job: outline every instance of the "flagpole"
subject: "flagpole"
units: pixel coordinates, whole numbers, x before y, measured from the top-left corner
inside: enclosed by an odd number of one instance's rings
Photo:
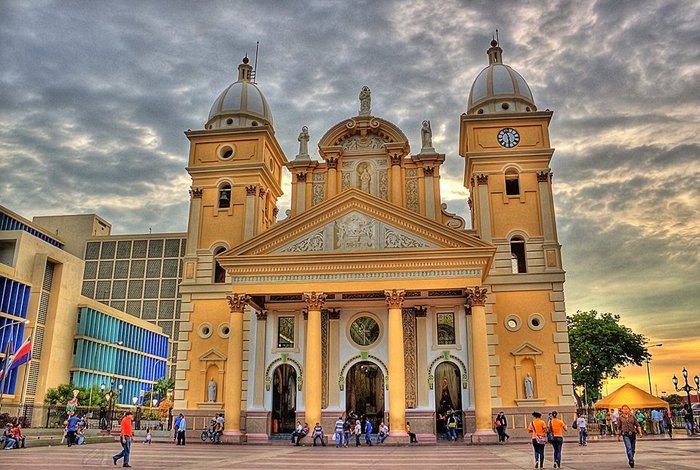
[[[6,345],[5,358],[3,365],[3,372],[2,379],[0,382],[0,414],[2,410],[2,402],[4,395],[4,391],[6,380],[8,373],[8,364],[10,356],[10,352],[12,343],[12,338],[10,337]]]
[[[33,359],[30,359],[25,366],[25,370],[24,379],[22,385],[22,390],[19,405],[17,416],[18,420],[20,415],[21,408],[25,405],[24,401],[27,388],[27,384],[30,366]],[[30,343],[30,351],[33,347],[34,341],[34,336],[36,327],[31,327],[31,331],[29,335]]]

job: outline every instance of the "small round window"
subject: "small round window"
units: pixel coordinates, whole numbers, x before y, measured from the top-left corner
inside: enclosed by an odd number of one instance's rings
[[[207,323],[201,323],[198,329],[198,334],[201,338],[205,339],[210,337],[212,334],[212,328],[211,324]]]
[[[353,342],[360,346],[368,346],[373,344],[378,340],[380,333],[380,328],[377,322],[372,317],[366,316],[361,316],[352,322],[350,326],[350,336]]]
[[[219,149],[219,157],[224,160],[227,160],[231,158],[235,155],[236,148],[232,145],[225,145]]]
[[[219,325],[218,329],[218,333],[220,337],[224,338],[228,338],[230,334],[230,328],[228,324],[229,323],[223,323]]]
[[[537,313],[532,313],[528,318],[528,323],[529,327],[533,330],[541,330],[544,326],[544,318],[541,314]]]
[[[515,315],[516,314],[512,314],[505,317],[504,324],[507,330],[514,332],[520,330],[522,322],[519,316]]]

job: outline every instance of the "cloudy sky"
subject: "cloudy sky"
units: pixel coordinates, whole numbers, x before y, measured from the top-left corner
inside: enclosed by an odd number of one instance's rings
[[[225,2],[221,1],[0,1],[0,203],[29,218],[46,214],[98,213],[114,225],[113,233],[185,231],[188,205],[187,146],[184,129],[201,129],[216,96],[236,78],[237,63],[261,41],[257,79],[272,108],[277,136],[290,160],[297,152],[299,127],[309,125],[312,147],[330,126],[358,112],[357,92],[364,85],[371,87],[373,113],[399,125],[418,148],[420,121],[431,119],[435,146],[448,157],[441,174],[442,195],[451,210],[467,218],[466,190],[461,186],[463,163],[457,151],[459,114],[464,113],[471,83],[487,62],[486,50],[494,29],[499,28],[505,62],[519,71],[531,86],[538,108],[555,110],[551,131],[555,201],[567,278],[566,289],[568,312],[593,309],[620,313],[625,324],[665,346],[653,350],[652,372],[659,391],[671,391],[671,376],[687,366],[693,375],[700,374],[700,115],[700,5],[695,1],[416,1]],[[646,389],[646,369],[626,368],[624,378]],[[287,189],[281,213],[289,204]]]

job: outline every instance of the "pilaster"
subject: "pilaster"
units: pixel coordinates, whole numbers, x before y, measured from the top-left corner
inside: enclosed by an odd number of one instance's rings
[[[399,437],[406,436],[405,427],[406,406],[405,387],[405,372],[402,309],[406,291],[394,289],[384,291],[388,312],[388,347],[389,351],[388,364],[389,406],[390,426],[390,435]]]

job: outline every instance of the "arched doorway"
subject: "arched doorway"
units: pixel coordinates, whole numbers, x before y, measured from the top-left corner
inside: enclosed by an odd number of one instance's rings
[[[454,415],[457,421],[457,429],[461,434],[462,428],[462,413],[461,386],[460,388],[461,378],[459,368],[451,362],[442,362],[435,368],[435,381],[436,385],[435,390],[436,418],[436,431],[438,436],[446,434],[446,423],[450,415]]]
[[[363,361],[354,365],[349,369],[346,380],[346,410],[347,416],[357,415],[358,418],[366,417],[372,421],[373,429],[376,430],[380,422],[384,420],[385,397],[384,376],[380,367],[373,363],[368,361]]]
[[[272,426],[271,433],[291,433],[295,430],[296,410],[297,376],[296,371],[290,364],[282,364],[276,368],[273,374],[272,401]]]

